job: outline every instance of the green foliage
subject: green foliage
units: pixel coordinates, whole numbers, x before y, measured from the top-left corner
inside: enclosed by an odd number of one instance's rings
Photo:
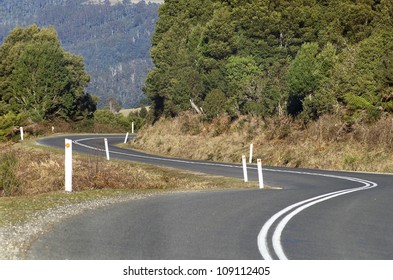
[[[131,124],[130,120],[126,117],[120,114],[115,114],[111,112],[108,110],[97,110],[94,114],[94,123],[97,124],[106,125],[115,128],[119,128],[123,129],[127,131],[131,130]]]
[[[22,114],[17,115],[11,112],[8,113],[4,115],[0,115],[0,141],[4,141],[8,139],[13,138],[12,137],[14,133],[14,129],[19,127],[19,126],[23,125],[26,119],[26,116]]]
[[[347,107],[349,116],[355,119],[364,114],[365,109],[367,113],[366,120],[371,121],[376,119],[381,115],[381,111],[392,112],[392,100],[390,96],[393,76],[391,72],[393,44],[393,40],[392,29],[375,29],[372,35],[341,54],[341,59],[334,69],[330,82],[331,92],[343,105]]]
[[[156,31],[152,39],[152,46],[151,53],[155,66],[149,73],[146,79],[145,93],[152,102],[153,117],[157,118],[162,115],[174,116],[180,112],[189,108],[189,98],[199,102],[205,94],[204,81],[205,76],[199,71],[198,63],[198,53],[201,36],[203,31],[200,25],[204,24],[211,10],[212,1],[206,0],[204,1],[171,1],[167,2],[160,7],[159,14],[161,20],[157,22],[157,26]]]
[[[381,112],[374,106],[368,101],[364,98],[351,93],[347,93],[346,95],[345,93],[344,99],[347,105],[347,108],[350,110],[352,118],[357,118],[361,117],[361,113],[365,113],[366,117],[366,121],[373,121],[377,120],[380,116]]]
[[[304,99],[302,104],[303,110],[300,115],[301,119],[306,123],[310,121],[310,120],[314,120],[318,119],[321,115],[326,114],[330,114],[334,112],[334,107],[337,106],[337,101],[334,96],[329,93],[325,91],[320,90],[315,92],[315,94],[311,95]]]
[[[220,115],[225,112],[226,104],[227,100],[225,95],[221,90],[217,89],[211,91],[206,97],[203,105],[203,109],[205,112],[208,119],[210,120]]]
[[[35,24],[24,29],[19,27],[13,30],[6,39],[0,49],[0,103],[7,110],[17,114],[23,113],[29,116],[33,122],[37,122],[55,117],[60,117],[66,119],[76,119],[80,116],[87,116],[95,107],[94,99],[85,94],[84,89],[90,80],[89,75],[85,72],[82,58],[65,52],[61,47],[56,31],[52,27],[40,29]]]
[[[315,120],[324,114],[332,113],[334,108],[337,104],[337,101],[334,96],[329,90],[329,84],[328,84],[332,74],[332,72],[337,62],[336,48],[331,44],[329,42],[315,58],[314,70],[313,74],[315,78],[316,87],[308,97],[303,99],[302,104],[302,108],[301,117],[305,123],[311,120]]]
[[[256,64],[254,58],[250,56],[246,57],[231,56],[225,66],[226,70],[226,78],[228,85],[227,91],[231,101],[235,106],[236,111],[240,111],[242,113],[252,113],[258,110],[256,104],[260,96],[260,76],[262,76],[262,71]]]
[[[200,51],[202,55],[201,59],[205,69],[209,70],[216,67],[220,60],[224,59],[235,53],[236,49],[236,43],[234,39],[234,25],[231,19],[231,12],[229,8],[225,6],[220,7],[218,4],[211,19],[208,23],[207,23],[201,38]]]
[[[0,155],[0,193],[3,196],[11,196],[17,194],[20,190],[20,184],[15,174],[15,168],[17,164],[17,158],[14,152],[7,152]]]
[[[347,93],[344,97],[345,101],[347,104],[348,109],[355,110],[362,110],[369,109],[373,108],[372,104],[369,102],[364,98],[360,96],[355,95],[351,93]]]
[[[314,120],[327,113],[339,112],[345,115],[353,111],[344,97],[346,93],[352,93],[365,99],[373,106],[372,115],[378,117],[374,108],[381,107],[389,113],[393,107],[390,94],[393,87],[392,46],[391,1],[384,0],[380,1],[365,0],[295,1],[282,0],[278,1],[256,0],[238,1],[204,0],[180,0],[165,2],[160,9],[160,15],[153,41],[152,55],[155,67],[148,75],[145,91],[153,103],[153,114],[156,119],[163,115],[173,116],[190,108],[188,100],[192,99],[208,108],[208,118],[221,113],[223,109],[215,111],[215,106],[207,104],[217,101],[211,98],[215,95],[225,96],[225,112],[234,117],[241,114],[252,114],[264,117],[277,114],[289,114],[306,122]],[[201,8],[197,13],[195,7]]]
[[[134,129],[137,130],[141,128],[147,121],[149,117],[149,113],[145,107],[142,107],[139,112],[131,112],[127,117],[120,114],[114,113],[108,110],[99,110],[95,111],[94,116],[94,124],[99,126],[101,125],[110,127],[116,129],[120,129],[124,131],[128,131],[131,132],[132,126],[133,121],[134,123]]]
[[[139,112],[139,117],[140,117],[144,119],[145,119],[147,118],[149,113],[148,112],[147,108],[144,106],[142,106]]]
[[[134,123],[134,127],[135,131],[136,131],[140,129],[146,124],[149,119],[149,114],[146,108],[144,107],[142,107],[138,112],[132,113],[134,112],[129,113],[128,118],[128,122],[132,124],[133,121]]]
[[[315,91],[318,85],[318,77],[316,69],[316,57],[318,50],[318,43],[305,43],[301,48],[293,61],[290,66],[288,72],[289,95],[288,110],[290,114],[295,116],[300,113],[303,109],[303,101],[305,97],[311,94]]]

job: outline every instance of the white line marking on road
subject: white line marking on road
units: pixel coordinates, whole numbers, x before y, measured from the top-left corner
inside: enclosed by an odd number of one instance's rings
[[[308,202],[321,198],[337,193],[340,193],[344,191],[338,191],[336,192],[322,195],[305,200],[291,205],[280,211],[274,215],[265,223],[260,232],[258,236],[258,245],[260,252],[262,256],[265,260],[272,260],[273,258],[270,253],[267,242],[267,238],[268,232],[273,224],[277,220],[283,215],[291,210]]]
[[[264,224],[258,236],[258,247],[262,257],[266,260],[273,260],[274,258],[271,253],[268,246],[268,234],[275,222],[277,222],[283,215],[292,210],[292,211],[283,218],[277,225],[272,237],[272,244],[274,252],[279,259],[285,260],[287,257],[284,252],[281,242],[282,231],[291,219],[304,210],[312,206],[339,196],[359,191],[361,191],[377,187],[376,183],[358,178],[343,176],[297,171],[273,169],[266,168],[265,171],[287,173],[304,175],[328,177],[356,182],[364,184],[362,187],[355,188],[337,191],[322,195],[317,196],[291,205],[285,208],[274,215]],[[242,165],[233,165],[182,160],[150,156],[130,154],[114,151],[110,151],[110,153],[133,157],[158,160],[162,161],[211,166],[215,166],[241,169]],[[76,144],[89,149],[105,152],[105,150],[79,143],[92,140],[102,139],[102,137],[95,137],[76,140],[72,141]],[[247,167],[250,169],[258,169],[255,167]],[[123,138],[121,137],[107,137],[110,138]]]
[[[274,258],[271,254],[268,245],[268,232],[276,221],[278,221],[286,212],[293,211],[280,220],[272,236],[272,243],[274,252],[279,260],[287,260],[281,241],[281,236],[285,227],[291,219],[304,210],[312,206],[322,202],[336,197],[355,192],[369,189],[377,187],[376,183],[356,178],[323,174],[315,174],[306,172],[306,174],[317,176],[322,176],[329,177],[357,182],[364,184],[362,187],[338,191],[315,197],[293,204],[273,215],[263,226],[258,236],[258,247],[262,257],[266,260],[273,260]]]
[[[151,156],[140,155],[123,153],[123,152],[114,151],[110,151],[110,154],[115,154],[139,158],[150,159],[162,161],[171,162],[190,164],[195,164],[209,166],[229,167],[230,168],[241,168],[243,167],[239,166],[227,164],[210,163],[204,162],[197,162],[184,160],[176,159],[166,158]],[[102,137],[97,137],[95,138],[89,138],[74,140],[73,142],[76,144],[89,149],[105,152],[105,149],[102,149],[94,147],[89,146],[85,144],[79,143],[82,142],[93,140],[102,139]],[[111,138],[121,138],[119,137],[108,137],[108,139]]]

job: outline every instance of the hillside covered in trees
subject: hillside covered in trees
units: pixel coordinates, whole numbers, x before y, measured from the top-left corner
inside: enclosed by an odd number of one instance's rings
[[[152,101],[156,118],[165,115],[174,116],[190,108],[190,98],[203,109],[209,119],[224,113],[234,117],[244,114],[250,114],[262,117],[285,115],[297,117],[306,123],[325,114],[337,114],[349,122],[356,121],[371,122],[393,112],[393,2],[389,0],[192,0],[166,0],[159,10],[159,18],[152,41],[153,45],[151,52],[155,67],[149,72],[145,92]]]
[[[103,106],[108,98],[113,98],[125,107],[135,106],[144,96],[142,90],[147,71],[152,65],[149,52],[151,45],[151,37],[157,17],[157,11],[159,4],[141,2],[132,4],[129,0],[119,1],[114,6],[108,1],[103,1],[99,4],[83,0],[22,0],[18,1],[10,0],[0,0],[0,44],[8,36],[9,32],[17,26],[25,27],[34,23],[41,27],[54,26],[58,34],[62,45],[66,51],[83,56],[86,68],[91,78],[87,92],[100,97],[99,106]]]

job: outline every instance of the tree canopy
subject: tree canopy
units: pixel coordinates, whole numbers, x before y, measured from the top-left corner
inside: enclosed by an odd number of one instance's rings
[[[83,58],[66,52],[62,48],[56,32],[54,28],[40,28],[34,24],[26,28],[17,27],[8,35],[0,49],[0,116],[11,113],[17,115],[22,114],[35,121],[57,117],[74,120],[80,117],[85,117],[95,110],[95,102],[91,96],[84,92],[90,78],[84,68]]]
[[[302,118],[306,121],[337,110],[347,118],[362,118],[369,121],[392,111],[393,93],[392,83],[393,7],[390,0],[273,0],[166,0],[159,10],[159,18],[153,38],[152,56],[155,67],[149,72],[144,90],[153,103],[153,109],[157,118],[162,115],[175,115],[190,107],[189,98],[202,107],[208,116],[227,113],[233,116],[241,114],[253,114],[265,117],[277,114],[284,108],[289,115]],[[210,105],[214,101],[220,108]]]

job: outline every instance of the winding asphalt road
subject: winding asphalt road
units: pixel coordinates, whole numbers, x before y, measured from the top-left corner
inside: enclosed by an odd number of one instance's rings
[[[221,259],[356,259],[384,259],[393,260],[393,176],[389,175],[278,168],[264,168],[264,177],[267,184],[283,186],[283,190],[234,190],[194,192],[160,195],[154,197],[111,206],[88,212],[69,219],[55,226],[52,231],[43,236],[33,243],[28,253],[27,259]],[[113,146],[124,140],[124,135],[75,135],[66,137],[74,140],[73,151],[104,156],[104,137],[108,138],[111,158],[162,165],[210,174],[242,178],[241,165],[165,158]],[[63,148],[65,136],[57,136],[39,140],[38,144]],[[248,166],[249,180],[258,180],[255,166]]]

